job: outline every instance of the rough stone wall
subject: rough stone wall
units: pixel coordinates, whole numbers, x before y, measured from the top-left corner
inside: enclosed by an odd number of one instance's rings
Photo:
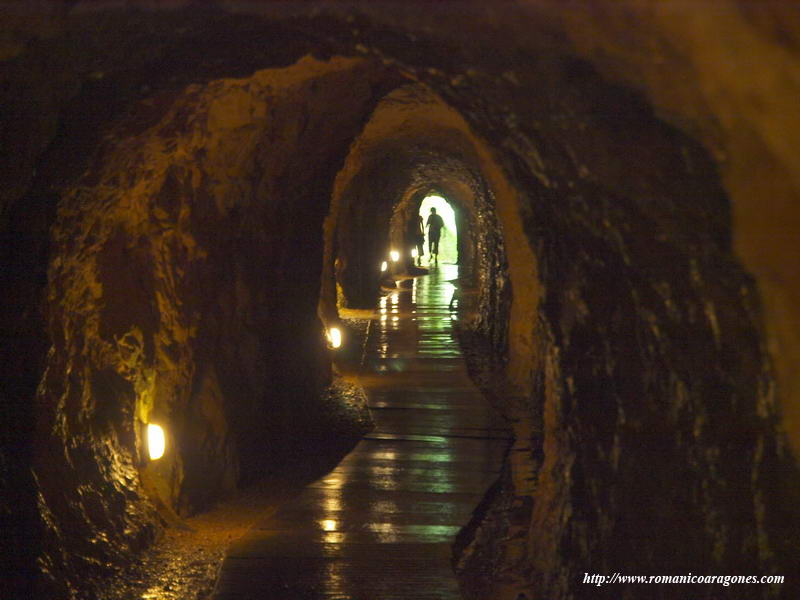
[[[67,597],[64,587],[39,593],[32,585],[39,580],[43,569],[58,580],[64,575],[78,585],[90,585],[92,577],[117,561],[133,558],[127,550],[139,547],[152,535],[152,514],[141,500],[141,490],[137,481],[127,482],[138,446],[134,433],[127,425],[115,431],[114,425],[133,416],[130,386],[107,374],[109,363],[125,371],[127,359],[147,361],[136,353],[149,351],[149,360],[186,361],[192,352],[172,346],[165,338],[165,352],[155,356],[155,341],[128,335],[117,348],[111,334],[121,335],[116,326],[138,325],[142,333],[162,324],[152,314],[162,309],[176,313],[189,304],[208,308],[217,301],[223,314],[230,315],[236,306],[253,301],[236,283],[243,273],[263,289],[268,274],[252,272],[259,263],[242,259],[241,274],[219,263],[197,280],[212,278],[215,269],[227,282],[214,288],[224,296],[185,303],[178,295],[183,274],[158,261],[174,258],[178,267],[186,267],[191,252],[181,245],[192,235],[164,233],[180,221],[178,210],[196,191],[207,206],[212,184],[219,186],[229,174],[225,170],[216,181],[187,180],[190,169],[168,169],[170,148],[163,148],[158,169],[148,173],[149,163],[133,165],[119,159],[119,179],[109,182],[134,188],[133,172],[137,173],[163,205],[151,215],[141,201],[138,216],[121,218],[121,232],[106,230],[108,256],[100,259],[91,230],[84,239],[91,260],[74,272],[88,276],[86,281],[72,281],[76,290],[83,286],[89,293],[80,314],[62,313],[75,326],[89,324],[100,334],[101,305],[91,307],[92,294],[101,290],[99,276],[113,279],[111,317],[104,325],[105,343],[85,342],[77,332],[64,332],[57,324],[48,329],[46,320],[57,315],[58,307],[51,306],[52,315],[45,315],[43,305],[51,260],[51,232],[61,197],[88,169],[99,177],[107,165],[90,165],[92,155],[108,159],[115,143],[156,126],[176,97],[188,86],[232,76],[251,76],[256,69],[290,65],[312,49],[325,55],[329,49],[317,40],[312,41],[273,23],[261,23],[257,29],[248,18],[223,19],[221,14],[194,10],[194,16],[119,12],[68,14],[68,7],[42,3],[3,3],[2,136],[2,269],[3,294],[0,311],[2,326],[2,433],[0,448],[1,519],[4,535],[3,571],[15,576],[2,579],[3,597]],[[286,125],[295,130],[272,129],[272,134],[285,134],[285,138],[263,140],[258,149],[266,153],[270,141],[306,151],[306,155],[279,154],[284,172],[271,174],[283,178],[266,192],[285,193],[287,197],[327,198],[337,166],[336,155],[343,156],[361,118],[357,111],[370,112],[349,95],[347,105],[354,118],[341,120],[342,130],[355,127],[342,138],[325,131],[325,143],[315,144],[310,138],[321,133],[312,118],[304,118],[301,107],[283,106],[281,117],[297,118]],[[181,425],[182,432],[216,441],[201,448],[180,477],[171,480],[173,469],[162,461],[164,472],[155,480],[168,483],[154,495],[175,499],[184,510],[202,505],[228,486],[236,470],[240,477],[257,470],[257,463],[238,470],[223,457],[230,447],[224,426],[208,431],[209,422],[221,423],[210,400]],[[236,395],[238,381],[228,374],[226,391],[216,369],[183,370],[184,380],[169,386],[169,376],[162,378],[166,392],[191,380],[193,392],[212,400],[224,393]],[[94,406],[90,382],[98,398],[112,398],[111,409],[105,411],[95,445],[71,458],[58,441],[68,439],[70,445],[90,436],[89,427]],[[54,439],[50,439],[60,392],[55,371],[73,366],[88,367],[84,371],[68,371],[74,380],[61,386],[71,391],[74,404],[86,403],[86,411],[71,403],[69,419],[62,417]],[[209,465],[219,488],[206,495],[205,486],[188,485],[210,453],[219,461]],[[279,376],[270,381],[283,395],[289,396],[287,381],[300,370],[294,363],[287,369],[275,368]],[[311,287],[298,310],[309,308],[300,325],[314,321],[312,294],[319,276],[317,271],[306,280]],[[155,247],[127,233],[150,229],[169,242],[166,247]],[[241,156],[233,138],[218,152],[231,152],[219,161],[223,165],[254,159]],[[224,371],[235,361],[235,370],[242,370],[236,355],[249,352],[234,348],[217,356]],[[380,83],[374,91],[367,75],[347,93],[381,96]],[[98,489],[108,491],[108,504],[94,517],[89,505]],[[175,276],[149,289],[166,292],[159,299],[144,296],[154,274]],[[131,292],[130,300],[140,304],[135,317],[143,323],[127,323],[125,289]],[[191,109],[175,119],[176,132],[164,136],[175,140],[192,128],[180,119],[191,116]],[[36,481],[30,472],[35,453],[41,468],[53,481]],[[297,217],[313,217],[316,201],[298,203]],[[249,173],[240,190],[268,181],[262,174]],[[304,338],[312,347],[299,349],[313,355],[322,349],[313,347],[322,333],[315,329],[313,337]],[[71,356],[47,357],[54,343],[71,351]],[[311,173],[312,178],[290,193],[294,176]],[[288,245],[269,243],[283,251],[302,241],[305,230],[298,233],[300,240],[287,237]],[[186,321],[178,318],[164,326],[169,333],[181,330]],[[261,377],[262,364],[250,361],[246,375]],[[287,322],[275,322],[275,336],[289,337]],[[49,360],[47,386],[39,389],[42,400],[37,410],[36,395]],[[223,329],[224,321],[217,321],[201,331],[202,336]],[[323,380],[304,371],[299,379],[301,384]],[[310,173],[304,159],[317,156],[317,169]],[[310,275],[304,269],[312,263],[299,262],[297,276]],[[36,501],[42,488],[52,493],[49,500]],[[208,232],[214,222],[200,222],[197,228]],[[236,244],[234,233],[223,236],[230,247]],[[96,190],[98,198],[112,193],[101,186]],[[58,514],[48,515],[47,501],[55,505]],[[93,366],[102,374],[98,383],[91,376]],[[270,320],[272,313],[263,312],[253,318]],[[292,227],[288,220],[282,220],[281,233]],[[77,357],[82,348],[92,352],[88,357]],[[82,472],[81,477],[68,477],[75,468]],[[113,273],[121,266],[133,274]],[[242,332],[245,323],[243,318],[234,332]],[[66,505],[57,500],[65,494],[70,498]],[[251,231],[244,231],[249,241],[256,243]],[[244,433],[251,440],[262,432]],[[292,277],[280,278],[290,288]],[[287,298],[301,290],[287,289]],[[57,264],[50,274],[61,276]],[[204,290],[196,288],[191,293],[201,296]],[[168,401],[185,401],[184,394]],[[327,202],[321,201],[320,220]],[[280,301],[269,307],[280,311]],[[246,227],[254,224],[239,216]],[[233,230],[236,218],[226,222]],[[78,516],[72,526],[68,515]],[[309,248],[309,260],[313,260],[313,246]],[[43,566],[35,561],[46,555]],[[340,108],[335,100],[326,106]],[[332,152],[320,158],[315,152]],[[249,93],[239,89],[239,99]],[[304,139],[309,147],[295,144]],[[217,209],[205,212],[213,218]],[[242,338],[252,340],[249,330]],[[198,318],[187,314],[186,322]],[[289,259],[280,266],[293,266]],[[104,153],[96,152],[102,142]],[[87,492],[86,505],[80,497]],[[85,180],[80,185],[93,186]]]
[[[732,205],[733,244],[736,254],[757,281],[765,315],[771,354],[776,367],[784,426],[796,451],[800,446],[800,379],[795,365],[800,361],[800,282],[796,275],[800,262],[800,247],[795,238],[800,225],[800,156],[794,143],[800,127],[796,102],[800,94],[800,5],[793,2],[750,2],[746,0],[645,2],[638,0],[615,2],[576,1],[565,11],[561,2],[538,1],[522,3],[536,20],[562,32],[573,52],[592,62],[606,78],[642,91],[663,118],[701,141],[715,159]]]
[[[39,395],[36,468],[44,514],[47,569],[54,581],[86,584],[105,569],[94,561],[122,562],[153,537],[154,522],[147,496],[167,512],[192,513],[244,482],[280,469],[283,462],[322,440],[299,440],[306,425],[314,422],[317,403],[330,380],[329,360],[316,310],[322,254],[321,228],[331,187],[337,163],[372,102],[371,69],[351,60],[324,62],[305,59],[289,69],[260,72],[247,79],[217,81],[189,88],[174,99],[152,125],[135,113],[114,129],[82,181],[62,198],[54,235],[46,308],[53,343]],[[142,493],[137,467],[145,451],[136,425],[148,422],[161,423],[169,433],[166,457],[142,468],[148,494]],[[336,127],[327,123],[332,110],[337,116]],[[146,101],[137,110],[153,110]]]
[[[790,514],[797,497],[797,470],[778,426],[779,411],[762,332],[759,300],[752,281],[737,264],[730,246],[729,206],[712,163],[695,142],[656,120],[645,103],[627,91],[606,85],[587,65],[567,59],[550,62],[533,77],[518,82],[526,94],[526,106],[516,105],[517,139],[532,144],[527,162],[510,150],[501,153],[513,184],[526,191],[524,229],[536,252],[543,291],[536,330],[538,367],[530,396],[506,395],[506,411],[514,421],[518,439],[512,454],[511,479],[517,509],[529,507],[532,519],[519,521],[509,537],[527,536],[523,549],[511,543],[502,548],[505,583],[495,587],[496,596],[514,598],[521,590],[531,598],[594,598],[598,589],[582,583],[583,573],[750,572],[782,574],[790,571],[798,522]],[[792,597],[798,585],[790,580],[785,586],[747,590],[748,597]],[[463,109],[487,140],[499,139],[508,130],[490,127],[472,107]],[[647,597],[684,597],[687,587],[653,586]],[[640,598],[641,588],[621,587],[608,592],[623,598]],[[699,586],[690,591],[698,597],[719,597],[720,589]],[[497,381],[495,395],[515,385]]]
[[[796,186],[794,145],[797,51],[792,5],[755,8],[732,2],[710,3],[729,11],[664,14],[674,3],[636,13],[639,2],[609,3],[526,3],[525,11],[497,3],[472,4],[453,12],[447,2],[422,12],[418,6],[364,4],[365,17],[292,21],[289,35],[252,16],[125,13],[25,21],[4,48],[5,105],[12,107],[3,143],[19,151],[6,154],[4,207],[28,191],[26,201],[3,211],[3,230],[16,246],[5,258],[30,284],[4,306],[4,323],[22,316],[11,331],[22,343],[24,361],[5,360],[4,391],[14,416],[26,421],[33,387],[43,371],[43,347],[36,310],[49,251],[39,242],[50,227],[57,194],[40,179],[61,163],[43,151],[59,147],[59,136],[75,134],[86,149],[98,141],[78,128],[58,132],[73,112],[89,109],[113,113],[149,84],[244,75],[282,59],[293,63],[300,45],[374,55],[428,86],[458,111],[491,148],[496,164],[480,156],[480,170],[492,189],[505,239],[513,297],[508,333],[507,410],[519,420],[520,458],[510,484],[527,499],[526,543],[503,562],[513,567],[516,587],[538,598],[589,597],[598,590],[579,584],[583,572],[636,568],[648,573],[697,568],[790,572],[795,561],[797,479],[779,429],[786,426],[794,437],[797,318]],[[28,459],[6,431],[3,467]],[[647,105],[655,105],[658,115],[705,144],[705,153],[690,139],[660,124]],[[128,394],[115,378],[95,381],[97,393]],[[756,279],[757,288],[733,258],[730,241]],[[163,78],[139,76],[150,60],[163,71]],[[719,187],[709,153],[720,170],[731,206]],[[753,598],[781,592],[762,587],[745,590]],[[237,8],[259,14],[263,5],[237,3]],[[144,251],[125,242],[120,246],[134,258]],[[764,333],[758,297],[764,300],[768,336]],[[797,594],[791,585],[783,589],[784,598]],[[779,378],[772,373],[769,358],[777,362]],[[679,593],[663,587],[654,594]]]
[[[236,20],[224,12],[255,16],[237,37],[244,52],[234,58],[207,28],[207,16],[195,6],[191,17],[177,9],[190,5],[187,0],[126,3],[163,11],[157,20],[146,12],[97,17],[94,3],[78,3],[78,8],[58,2],[3,1],[5,31],[0,41],[4,77],[21,84],[3,98],[9,114],[17,124],[4,130],[4,142],[16,150],[3,165],[3,206],[25,191],[38,158],[57,132],[61,108],[92,79],[105,86],[113,64],[145,65],[158,61],[166,77],[176,77],[175,64],[163,49],[181,57],[216,47],[217,58],[201,66],[207,73],[227,68],[240,72],[244,63],[254,68],[281,53],[290,57],[299,45],[313,43],[328,50],[336,36],[348,46],[376,50],[389,60],[397,60],[400,49],[413,43],[404,66],[411,71],[425,66],[427,51],[447,46],[454,56],[471,55],[466,63],[445,59],[461,82],[483,61],[491,62],[496,73],[512,78],[533,63],[541,47],[586,58],[609,79],[642,91],[664,119],[701,140],[720,165],[729,196],[734,199],[734,241],[737,254],[758,279],[774,356],[780,379],[779,394],[789,439],[798,439],[795,365],[800,351],[797,279],[794,275],[800,258],[792,233],[797,230],[797,156],[793,142],[797,126],[796,111],[800,9],[795,3],[737,0],[648,2],[640,0],[613,2],[536,0],[503,3],[445,2],[419,10],[415,3],[290,3],[234,0],[207,3],[221,11],[212,18],[222,30]],[[265,25],[271,45],[259,44],[255,24],[312,13],[347,15],[355,5],[377,24],[350,18],[351,27],[323,20],[316,35],[299,34],[308,23],[293,23],[293,36]],[[47,52],[50,56],[45,67],[39,58]],[[425,38],[435,32],[436,44]]]
[[[777,409],[760,328],[759,302],[752,283],[730,255],[726,199],[713,185],[714,171],[691,144],[670,132],[642,122],[611,127],[596,155],[583,149],[577,161],[596,173],[613,153],[617,131],[637,131],[634,148],[647,157],[617,179],[608,173],[599,184],[576,180],[573,188],[544,203],[533,201],[546,294],[542,306],[542,334],[549,342],[536,396],[544,398],[542,453],[544,457],[534,493],[534,506],[529,538],[535,595],[594,598],[595,590],[580,584],[582,572],[727,572],[783,573],[791,567],[782,558],[794,552],[785,527],[796,530],[796,523],[775,526],[793,501],[797,476],[780,436],[776,436]],[[679,597],[687,591],[660,587],[648,591],[649,597]],[[701,586],[691,590],[698,597],[720,597],[717,589]],[[640,589],[616,590],[618,597],[639,598]],[[779,591],[766,587],[750,593],[764,598]],[[781,590],[786,598],[795,584],[791,582]],[[627,104],[628,117],[641,109]]]

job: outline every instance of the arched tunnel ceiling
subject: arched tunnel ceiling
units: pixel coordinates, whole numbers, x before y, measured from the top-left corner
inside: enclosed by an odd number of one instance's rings
[[[367,14],[373,23],[350,17],[351,43],[359,50],[402,62],[407,69],[425,68],[425,55],[432,42],[449,48],[445,62],[459,65],[453,84],[500,76],[522,82],[543,53],[579,56],[588,61],[607,78],[643,92],[662,117],[702,141],[717,160],[733,203],[734,243],[740,257],[759,281],[767,309],[766,317],[781,382],[785,415],[791,431],[800,431],[800,381],[792,366],[800,362],[800,286],[795,275],[800,255],[793,233],[800,229],[800,159],[793,143],[798,134],[796,99],[800,94],[798,47],[800,8],[793,2],[751,2],[744,0],[646,2],[635,0],[613,2],[540,0],[498,4],[471,2],[425,4],[372,2],[351,3],[214,2],[216,26],[226,27],[240,15],[278,19],[325,14]],[[257,28],[251,18],[245,35],[234,35],[242,46],[232,62],[230,49],[221,49],[200,10],[193,4],[194,18],[185,20],[179,11],[193,3],[183,0],[162,3],[126,2],[125,7],[164,11],[167,16],[160,26],[144,12],[127,15],[120,21],[93,17],[98,8],[94,3],[31,3],[8,0],[2,3],[5,27],[1,56],[6,60],[25,55],[29,48],[65,47],[65,35],[83,36],[82,49],[61,54],[39,77],[36,70],[21,75],[13,65],[5,76],[24,81],[27,92],[6,102],[18,119],[31,124],[21,139],[10,129],[5,142],[17,151],[3,167],[7,182],[2,195],[4,222],[9,201],[25,191],[35,159],[56,132],[60,107],[92,80],[113,79],[114,64],[147,63],[165,50],[184,52],[193,45],[210,58],[201,68],[209,74],[236,62],[239,75],[246,63],[257,69],[262,47],[250,36]],[[300,40],[308,41],[301,21],[294,24],[295,37],[263,32],[287,51]],[[326,34],[324,25],[313,37],[318,48],[334,49],[336,25]],[[442,63],[423,74],[440,81],[449,70]],[[168,59],[162,61],[166,77],[178,78]],[[167,35],[185,40],[178,46],[164,47]],[[58,84],[44,96],[36,92],[53,82]]]
[[[502,229],[506,255],[519,302],[512,303],[509,328],[509,351],[513,381],[526,391],[535,360],[532,323],[535,315],[539,296],[536,259],[522,229],[520,192],[506,178],[488,143],[475,133],[462,115],[436,95],[429,87],[417,83],[399,88],[388,95],[379,103],[363,131],[351,149],[344,167],[337,176],[332,203],[333,221],[327,227],[334,227],[337,212],[351,203],[348,188],[355,179],[365,183],[356,193],[362,196],[361,201],[383,206],[383,219],[387,224],[392,211],[408,194],[425,185],[454,181],[453,185],[473,185],[473,190],[463,201],[482,199],[484,204],[488,201]],[[478,201],[465,207],[486,227],[487,219],[494,219]],[[379,256],[373,256],[372,262],[379,264]],[[460,171],[467,175],[461,180]]]
[[[2,228],[15,245],[2,248],[18,292],[2,313],[19,351],[3,358],[4,390],[20,408],[30,406],[37,389],[53,402],[40,402],[39,441],[55,431],[53,445],[35,449],[47,475],[41,487],[53,497],[71,493],[55,460],[47,464],[47,449],[73,466],[102,465],[112,437],[134,457],[137,450],[133,433],[106,425],[124,421],[135,393],[101,368],[111,363],[118,372],[152,357],[180,366],[192,328],[180,322],[198,290],[207,292],[209,338],[244,340],[174,370],[201,398],[215,400],[244,381],[264,391],[263,369],[235,353],[264,358],[276,380],[320,389],[330,377],[315,315],[323,242],[318,238],[331,194],[341,196],[362,172],[367,186],[385,163],[363,160],[358,135],[376,126],[376,147],[399,152],[429,137],[428,165],[460,160],[484,180],[502,230],[514,294],[509,321],[508,390],[521,439],[530,440],[525,466],[538,474],[524,533],[530,552],[516,569],[555,597],[568,597],[576,571],[626,557],[643,568],[655,556],[683,567],[778,567],[795,558],[791,502],[796,473],[776,428],[778,398],[793,442],[800,443],[799,310],[797,153],[790,142],[796,134],[797,12],[772,3],[759,8],[732,0],[710,3],[564,2],[544,1],[511,3],[340,3],[218,2],[201,8],[191,2],[129,2],[105,12],[87,3],[2,4],[12,30],[3,40],[3,105],[7,107],[2,170]],[[144,255],[159,274],[159,337],[150,349],[117,314],[148,282],[137,267]],[[218,242],[214,275],[181,296],[180,270]],[[305,335],[289,319],[257,318],[262,265],[281,289],[270,308],[296,314]],[[123,217],[121,231],[79,221],[86,191],[109,214]],[[242,447],[254,440],[255,410],[229,415]],[[186,430],[212,422],[226,403],[197,403]],[[380,98],[410,81],[426,87],[381,113]],[[397,193],[433,172],[409,160]],[[294,354],[283,362],[257,344],[272,335]],[[93,410],[102,395],[125,399],[120,413]],[[153,536],[150,516],[134,523],[139,546]],[[95,496],[89,493],[68,510],[84,511],[91,528]],[[221,490],[235,477],[224,460],[212,475]],[[73,442],[97,434],[100,444],[89,458]],[[49,556],[68,570],[73,557],[61,547],[48,547]],[[134,484],[109,491],[110,497],[137,503]],[[186,484],[186,511],[210,500]],[[203,216],[174,198],[193,198],[214,213]],[[211,429],[218,438],[211,459],[226,454],[225,431]],[[125,526],[112,513],[104,526],[122,539]],[[757,289],[730,254],[731,233],[738,258],[756,278]],[[637,547],[641,530],[657,542],[648,554]],[[503,316],[508,298],[496,298],[486,314]],[[97,285],[95,273],[118,279],[119,288]],[[39,311],[44,289],[50,292],[46,325]],[[130,311],[139,326],[152,322],[146,311]],[[140,240],[169,238],[154,253]],[[113,459],[97,485],[118,475]],[[204,111],[209,92],[223,110]],[[291,248],[307,250],[295,269]],[[98,331],[85,348],[79,331]],[[78,385],[66,373],[95,376]],[[766,350],[778,368],[777,389]],[[298,232],[291,220],[315,224]],[[69,279],[74,295],[57,288]],[[291,395],[279,385],[275,397]]]

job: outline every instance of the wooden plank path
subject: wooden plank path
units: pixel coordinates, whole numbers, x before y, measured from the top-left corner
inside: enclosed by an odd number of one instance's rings
[[[224,561],[214,595],[215,600],[445,600],[461,598],[451,564],[452,542],[497,476],[510,433],[469,380],[453,330],[448,306],[453,288],[446,280],[457,278],[456,266],[444,266],[415,281],[413,290],[401,290],[382,299],[367,348],[363,380],[376,426],[332,472],[318,480],[231,546]]]

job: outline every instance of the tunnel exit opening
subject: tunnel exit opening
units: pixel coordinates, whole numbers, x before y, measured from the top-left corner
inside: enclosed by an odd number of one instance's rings
[[[433,260],[435,250],[438,264],[458,264],[458,230],[455,211],[448,200],[439,194],[429,194],[422,201],[420,205],[419,214],[422,218],[425,225],[426,243],[424,248],[426,261],[429,265]],[[438,215],[441,219],[441,228],[436,236],[436,220],[431,215]],[[438,244],[433,242],[438,239]]]

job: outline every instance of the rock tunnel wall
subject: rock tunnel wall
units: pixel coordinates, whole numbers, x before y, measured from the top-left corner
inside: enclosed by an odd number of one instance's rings
[[[458,208],[461,225],[459,242],[463,251],[460,279],[464,288],[476,287],[479,295],[479,328],[492,340],[499,353],[505,351],[510,302],[508,277],[502,230],[497,220],[494,191],[490,181],[484,178],[483,171],[487,167],[496,178],[503,180],[484,145],[458,113],[448,106],[425,85],[414,83],[399,88],[383,98],[350,151],[345,166],[339,173],[327,225],[326,268],[341,285],[346,306],[374,307],[381,274],[378,267],[387,257],[388,248],[402,249],[406,246],[405,231],[408,214],[417,212],[424,193],[435,191],[444,194]],[[405,270],[411,261],[404,255],[397,269]],[[328,292],[328,306],[333,303],[332,287]]]
[[[791,570],[782,557],[793,554],[795,519],[786,519],[796,496],[797,475],[785,442],[776,429],[778,415],[770,367],[761,335],[760,305],[752,282],[731,255],[729,207],[712,163],[693,141],[655,120],[641,100],[604,85],[583,65],[565,61],[547,88],[559,90],[557,101],[575,119],[570,126],[530,113],[520,121],[535,124],[529,133],[545,166],[531,186],[529,169],[510,168],[527,191],[530,210],[525,225],[539,261],[543,289],[537,327],[541,364],[534,378],[533,401],[516,427],[524,436],[526,416],[542,410],[540,423],[531,421],[531,467],[536,476],[527,485],[532,503],[526,558],[519,567],[528,571],[530,597],[596,597],[597,591],[581,584],[584,572],[743,572],[749,569],[776,573]],[[676,598],[687,591],[656,587],[648,597]],[[762,597],[790,593],[790,586],[757,590]],[[614,591],[620,598],[640,598],[641,589]],[[692,589],[700,597],[718,597],[718,590]],[[608,160],[624,154],[628,161]]]
[[[640,572],[743,572],[749,568],[772,573],[790,572],[798,523],[791,508],[797,498],[797,470],[780,427],[772,371],[764,343],[759,299],[752,281],[737,263],[731,249],[730,208],[712,161],[697,143],[657,119],[642,98],[602,81],[587,64],[565,57],[529,65],[528,79],[516,78],[507,89],[496,83],[496,96],[488,96],[486,81],[436,88],[490,144],[513,189],[522,230],[516,233],[501,209],[500,219],[509,256],[513,306],[536,310],[531,347],[513,323],[507,348],[484,344],[501,371],[490,390],[514,425],[517,436],[507,489],[513,497],[512,527],[503,534],[528,538],[523,546],[498,548],[496,586],[473,591],[474,597],[591,598],[598,591],[582,584],[583,573]],[[529,244],[536,258],[538,287],[517,287],[518,248]],[[790,597],[795,587],[794,583],[753,591],[753,597]],[[655,597],[673,598],[686,590],[654,589]],[[637,589],[621,590],[622,597],[637,598]],[[713,597],[718,590],[692,590]]]
[[[321,228],[339,161],[377,98],[371,84],[379,70],[360,60],[322,62],[307,58],[288,69],[259,72],[247,79],[219,80],[141,101],[109,131],[80,182],[64,190],[53,229],[44,312],[51,344],[37,398],[34,467],[39,495],[43,548],[40,566],[54,587],[46,595],[84,594],[112,566],[122,564],[153,539],[159,527],[152,502],[164,518],[193,513],[245,483],[282,470],[327,443],[320,425],[320,402],[332,380],[322,326],[316,314],[322,253]],[[152,421],[167,430],[167,453],[163,459],[146,465],[142,426]],[[335,115],[336,127],[324,124]]]
[[[221,400],[245,386],[263,399],[266,376],[258,370],[262,358],[276,372],[287,366],[253,341],[254,329],[292,351],[297,344],[270,318],[259,330],[255,307],[263,296],[272,315],[294,310],[269,293],[279,289],[302,305],[300,320],[314,327],[323,245],[321,231],[336,173],[377,99],[404,79],[424,83],[459,115],[483,145],[473,159],[491,194],[507,264],[483,269],[486,274],[509,273],[511,298],[483,305],[479,333],[497,366],[495,400],[514,423],[518,439],[504,493],[513,499],[519,544],[514,555],[496,539],[475,538],[497,568],[487,587],[496,597],[593,598],[598,590],[582,584],[583,572],[791,573],[796,560],[798,477],[783,435],[778,399],[793,398],[783,356],[767,353],[767,340],[792,353],[792,310],[782,312],[788,292],[770,296],[792,262],[776,250],[754,265],[760,287],[771,263],[779,274],[759,288],[736,261],[731,246],[731,210],[717,171],[722,165],[738,228],[752,196],[718,152],[721,146],[745,162],[753,145],[721,141],[696,125],[719,109],[683,96],[697,112],[667,114],[685,133],[664,125],[647,102],[674,107],[655,84],[668,76],[598,59],[588,41],[609,38],[555,14],[544,1],[534,12],[470,7],[431,27],[443,8],[421,12],[372,4],[358,17],[329,5],[330,16],[290,17],[309,9],[293,7],[277,17],[249,4],[249,16],[214,13],[55,13],[14,22],[28,42],[3,48],[7,126],[4,143],[19,149],[4,162],[5,278],[18,292],[3,304],[6,339],[18,342],[16,356],[4,351],[4,422],[3,459],[5,515],[14,515],[11,539],[26,539],[13,566],[19,573],[42,548],[34,529],[43,515],[47,555],[61,580],[101,572],[119,543],[119,561],[152,537],[154,518],[131,469],[140,449],[136,431],[118,425],[152,406],[184,421],[175,431],[217,444],[173,464],[165,497],[183,511],[210,500],[192,481],[193,465],[207,465],[221,492],[247,473],[252,430],[238,426],[253,410]],[[267,88],[254,71],[293,63],[311,49],[321,55],[371,55],[386,66],[354,78],[342,73],[317,91],[293,88],[280,111],[253,128],[251,109]],[[317,221],[319,239],[291,238],[312,248],[292,278],[261,279],[259,263],[288,261],[289,215]],[[226,142],[208,156],[195,111],[214,99],[213,88],[232,90],[221,124]],[[322,348],[298,350],[317,377],[307,379],[314,390],[326,382]],[[797,582],[747,589],[749,597],[794,597]],[[59,457],[36,485],[26,474],[34,448],[38,457]],[[266,246],[270,259],[225,262],[234,248],[260,255]],[[109,207],[109,219],[92,228],[91,203]],[[57,484],[83,461],[83,486]],[[159,377],[169,383],[167,398],[143,394]],[[40,413],[38,438],[32,434],[34,390],[39,383]],[[138,108],[142,123],[122,118],[128,109],[148,97],[155,105]],[[296,99],[305,94],[327,100],[298,113]],[[253,224],[269,217],[276,235],[264,240]],[[229,194],[243,202],[239,214],[215,200]],[[249,344],[257,359],[244,368],[238,354]],[[179,291],[206,284],[194,304]],[[82,546],[88,530],[111,542]],[[220,78],[253,76],[246,89]],[[675,32],[647,20],[661,40]],[[648,590],[666,599],[680,592],[667,587]],[[770,359],[777,359],[783,375],[777,387]],[[769,335],[765,333],[760,299],[765,297]],[[759,173],[786,153],[758,162]],[[263,198],[290,198],[293,202],[259,204]],[[287,155],[269,153],[270,147],[293,148]],[[227,111],[244,118],[238,130]],[[46,506],[61,493],[70,501]],[[102,131],[123,144],[102,142]],[[220,372],[235,367],[235,382]],[[98,489],[109,505],[97,508]],[[691,74],[714,79],[708,68]],[[120,516],[129,504],[141,511]]]

